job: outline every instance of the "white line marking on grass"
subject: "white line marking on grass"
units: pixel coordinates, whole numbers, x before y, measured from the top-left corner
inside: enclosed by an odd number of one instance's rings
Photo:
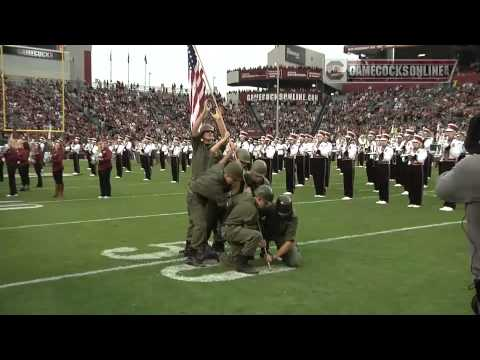
[[[229,281],[255,276],[256,275],[241,273],[233,270],[216,273],[194,276],[189,276],[181,275],[178,273],[202,269],[197,267],[192,266],[185,264],[181,264],[179,265],[175,265],[169,266],[161,270],[162,275],[171,279],[189,282],[196,282],[205,283]],[[256,270],[260,272],[257,275],[268,275],[276,273],[295,270],[295,268],[282,267],[278,266],[272,266],[271,271],[270,271],[264,267],[256,267]],[[215,264],[213,265],[208,265],[204,268],[216,267],[221,264]]]
[[[108,200],[117,199],[129,198],[146,197],[167,196],[187,195],[186,194],[186,193],[156,193],[151,194],[129,195],[125,195],[113,196]],[[96,197],[92,197],[90,198],[86,198],[68,199],[59,201],[59,200],[37,201],[39,203],[52,203],[59,204],[67,202],[84,201],[98,201],[100,200]]]
[[[11,287],[27,285],[38,283],[48,282],[61,280],[67,278],[72,278],[83,277],[100,273],[118,271],[158,265],[173,262],[181,261],[184,258],[176,258],[178,259],[165,260],[132,265],[128,265],[115,267],[79,273],[67,274],[57,276],[41,278],[26,281],[10,283],[0,285],[0,289]],[[423,225],[414,227],[394,229],[368,233],[350,235],[332,238],[314,240],[297,243],[300,245],[307,245],[325,242],[328,242],[345,239],[371,236],[375,236],[381,234],[388,234],[397,232],[431,228],[457,224],[461,221],[457,221],[455,222],[442,223]],[[172,243],[165,243],[165,245],[172,244],[177,244],[180,242],[176,242]]]
[[[17,210],[27,209],[31,209],[40,208],[44,206],[40,204],[13,204],[10,207],[0,206],[0,211]]]
[[[25,225],[9,227],[1,227],[0,230],[12,230],[34,228],[41,227],[56,226],[65,225],[86,223],[97,222],[111,221],[136,219],[145,218],[166,216],[185,215],[188,213],[186,212],[175,212],[173,213],[165,213],[145,215],[130,216],[111,218],[94,219],[74,221],[53,223],[37,224]]]
[[[146,218],[164,216],[186,215],[188,213],[185,211],[183,212],[165,213],[145,215],[132,216],[118,217],[114,218],[92,219],[74,221],[64,222],[51,223],[37,224],[26,225],[7,227],[0,227],[0,231],[5,230],[13,230],[34,228],[41,227],[56,226],[76,224],[85,223],[96,222],[111,221],[133,219]],[[327,199],[329,200],[307,201],[294,202],[294,205],[311,204],[329,203],[336,202],[342,202],[342,199]],[[365,197],[357,197],[353,200],[373,199],[379,196],[367,196]],[[170,194],[147,194],[143,196],[159,196],[168,195]],[[58,203],[67,201],[69,200],[58,201],[52,201],[51,202]],[[38,203],[49,203],[50,201],[45,201],[43,202],[39,201]],[[393,196],[402,196],[399,194],[394,194]],[[137,197],[136,195],[131,197]],[[87,200],[92,200],[90,199],[84,199]],[[101,201],[96,199],[94,200]]]
[[[452,222],[447,222],[425,225],[418,226],[412,227],[407,227],[374,232],[359,234],[348,235],[323,239],[314,240],[302,242],[298,242],[298,245],[307,245],[321,243],[330,242],[344,239],[348,239],[365,237],[396,233],[398,232],[402,232],[414,230],[424,229],[437,227],[453,225],[462,223],[462,221],[454,221]]]
[[[11,287],[27,285],[46,282],[56,281],[68,278],[76,278],[99,274],[101,273],[132,269],[169,263],[178,261],[181,259],[173,259],[169,260],[165,260],[139,264],[120,266],[85,272],[79,273],[66,274],[57,276],[36,279],[27,281],[17,282],[6,284],[0,285],[0,289]]]

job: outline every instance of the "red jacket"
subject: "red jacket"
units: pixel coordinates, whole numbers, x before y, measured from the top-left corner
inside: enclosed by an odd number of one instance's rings
[[[17,165],[18,159],[18,155],[16,150],[11,148],[9,148],[4,155],[5,159],[5,163],[8,165]]]
[[[18,160],[20,163],[20,165],[28,165],[29,153],[29,151],[23,148],[19,148],[17,151],[18,156]]]
[[[109,148],[105,148],[107,149],[102,150],[102,157],[103,158],[99,159],[98,170],[100,171],[104,171],[112,168],[112,164],[111,161],[112,157],[112,153]]]
[[[38,152],[40,153],[34,155],[33,158],[34,156],[35,164],[36,166],[40,166],[43,167],[43,154],[42,152]]]
[[[55,152],[54,152],[52,156],[52,172],[58,172],[63,170],[64,169],[63,162],[63,150]]]

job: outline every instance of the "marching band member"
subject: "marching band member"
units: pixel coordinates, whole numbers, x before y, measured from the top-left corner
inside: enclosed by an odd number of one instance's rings
[[[369,131],[368,136],[367,134],[366,151],[366,167],[367,181],[366,185],[374,185],[374,167],[376,150],[375,133],[374,131]]]
[[[359,145],[358,162],[358,167],[364,167],[365,159],[365,151],[367,142],[367,138],[363,133],[361,136],[360,134],[358,141]]]
[[[323,142],[327,144],[326,147],[328,155],[326,161],[326,166],[325,183],[325,187],[328,188],[329,187],[330,173],[331,163],[333,152],[333,146],[330,140],[330,133],[327,131],[323,131]]]
[[[3,175],[4,167],[4,154],[6,151],[6,146],[0,145],[0,182],[3,182],[4,180],[4,173]]]
[[[412,146],[411,150],[408,154],[408,167],[410,175],[409,178],[408,194],[409,196],[409,208],[417,208],[421,207],[422,203],[423,189],[423,164],[427,157],[427,151],[423,147],[423,143],[424,139],[419,135],[415,135],[412,141]]]
[[[89,138],[88,137],[87,142],[84,146],[84,149],[87,159],[88,168],[86,169],[91,170],[92,166],[91,165],[91,152],[93,147],[91,138]],[[48,160],[45,153],[45,161],[49,161]]]
[[[97,197],[100,199],[107,199],[111,197],[111,185],[110,178],[112,167],[111,158],[112,160],[112,152],[109,147],[107,141],[101,141],[99,144],[100,150],[98,156],[98,171],[100,187],[100,195]]]
[[[131,170],[131,164],[130,159],[132,152],[132,144],[129,136],[125,136],[124,151],[123,149],[122,160],[122,164],[124,168],[126,168],[125,172],[130,174]]]
[[[72,175],[76,176],[80,174],[80,169],[79,156],[81,148],[80,142],[80,138],[79,137],[75,137],[74,139],[74,143],[70,146],[70,150],[72,154],[73,161],[74,171]]]
[[[380,143],[380,139],[382,136],[381,134],[377,134],[375,138],[375,146],[374,163],[372,171],[373,173],[374,192],[379,194],[379,187],[377,175],[377,170],[376,166],[378,161],[379,155],[379,153],[381,150],[378,145]]]
[[[266,136],[264,150],[265,153],[265,157],[264,161],[266,162],[267,166],[267,178],[270,182],[271,183],[272,182],[273,166],[273,161],[275,153],[275,146],[271,144],[274,138],[270,134]]]
[[[298,146],[296,155],[295,159],[296,167],[297,182],[296,187],[303,187],[305,184],[305,149],[303,145],[304,141],[304,134],[300,134],[297,139],[297,146]]]
[[[165,140],[162,140],[160,148],[160,160],[161,170],[159,171],[165,171],[166,169],[166,159],[168,156],[169,152],[169,148]]]
[[[463,151],[463,143],[455,138],[458,130],[458,126],[452,123],[448,123],[446,131],[445,129],[446,138],[441,145],[442,152],[442,156],[439,163],[439,175],[452,169],[455,165],[458,159]],[[456,208],[456,204],[451,202],[445,202],[443,207],[439,211],[451,212]]]
[[[185,142],[187,141],[183,141],[181,145],[181,164],[182,172],[185,172],[186,170],[187,164],[187,160],[189,148],[187,143]]]
[[[377,147],[379,156],[375,167],[376,171],[376,177],[379,189],[379,201],[376,202],[377,204],[384,205],[388,204],[389,200],[389,190],[390,168],[390,162],[393,158],[394,152],[393,148],[389,144],[389,137],[387,134],[383,134],[379,140],[378,147]]]
[[[424,147],[427,152],[427,158],[424,163],[424,172],[423,170],[424,178],[424,188],[428,188],[428,179],[430,179],[431,175],[431,171],[433,156],[431,145],[433,144],[433,133],[427,128],[425,126],[420,134],[424,139]]]
[[[305,158],[304,162],[305,166],[305,181],[308,181],[310,177],[311,173],[310,172],[310,160],[313,155],[313,136],[309,134],[305,134],[305,141],[303,145],[304,154]]]
[[[123,154],[125,149],[125,145],[124,141],[122,137],[118,136],[116,143],[113,148],[113,153],[115,156],[116,176],[117,179],[122,177],[123,168],[122,164],[123,158]]]
[[[193,148],[191,140],[187,139],[188,153],[187,159],[188,159],[187,163],[187,167],[190,167],[191,165],[192,160],[193,156]]]
[[[152,143],[152,139],[148,136],[145,136],[144,141],[144,145],[142,151],[143,155],[144,169],[145,176],[144,181],[151,181],[151,170],[152,166],[151,159],[151,154],[153,150],[154,152],[154,147]]]
[[[402,174],[400,173],[401,169],[402,161],[401,155],[402,151],[402,147],[403,137],[400,133],[396,135],[396,140],[392,146],[394,151],[394,156],[391,162],[391,172],[395,181],[395,183],[394,187],[401,187],[401,178]]]
[[[343,154],[342,154],[344,191],[344,196],[341,200],[351,200],[353,197],[354,174],[355,172],[354,163],[356,158],[357,152],[357,146],[355,142],[355,134],[351,131],[347,131],[346,140]]]
[[[295,158],[298,151],[298,146],[296,142],[296,134],[291,134],[288,139],[288,144],[286,147],[285,161],[286,185],[286,193],[292,195],[294,192],[296,180],[295,182]]]
[[[41,150],[40,144],[37,142],[35,142],[32,147],[32,163],[37,176],[37,186],[35,186],[39,188],[43,187],[42,171],[43,165],[43,154]]]
[[[13,137],[13,133],[9,138],[4,155],[5,163],[6,163],[9,182],[9,188],[10,192],[5,196],[9,197],[14,196],[18,196],[16,184],[15,174],[17,169],[18,163],[18,156],[17,149],[18,145],[17,140]]]
[[[19,140],[19,146],[17,150],[18,158],[19,163],[18,168],[21,179],[22,186],[19,191],[25,191],[29,190],[30,181],[29,176],[29,166],[30,148],[28,142],[25,140]]]
[[[90,166],[91,172],[90,176],[96,176],[97,174],[97,164],[98,160],[99,148],[97,145],[97,140],[94,138],[92,138],[91,157],[91,162]]]
[[[283,171],[284,165],[284,157],[286,148],[286,144],[284,143],[283,139],[279,139],[276,144],[275,147],[276,147],[276,151],[278,158],[278,170],[279,172]]]
[[[170,155],[171,169],[172,175],[172,179],[171,183],[179,183],[179,158],[181,154],[182,148],[179,142],[177,137],[175,137],[169,149]]]
[[[273,141],[272,139],[271,145],[273,148],[272,168],[272,175],[277,175],[279,170],[278,154],[276,146],[279,140],[277,139],[279,138],[274,138],[272,137]]]
[[[328,144],[325,140],[325,135],[323,131],[320,131],[317,135],[317,143],[313,145],[313,155],[310,160],[311,164],[311,170],[314,183],[315,191],[314,197],[319,198],[325,197],[326,193],[326,185],[325,187],[326,179],[326,175],[327,159],[330,155],[331,147],[329,150]]]
[[[64,193],[63,172],[64,168],[63,164],[64,154],[63,140],[59,139],[55,142],[52,154],[52,170],[53,176],[55,183],[55,193],[53,197],[63,199]]]
[[[404,191],[400,194],[405,196],[409,195],[409,187],[411,183],[411,176],[412,172],[410,166],[411,166],[408,159],[411,155],[413,151],[413,143],[415,131],[409,128],[410,129],[406,129],[405,134],[404,140],[402,142],[402,150],[401,159],[402,159],[399,171],[400,171],[402,180],[401,184],[404,188]]]

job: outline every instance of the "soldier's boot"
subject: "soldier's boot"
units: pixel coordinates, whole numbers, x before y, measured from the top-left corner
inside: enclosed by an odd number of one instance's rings
[[[199,267],[204,266],[204,255],[202,251],[197,249],[193,249],[192,247],[191,253],[187,258],[185,261],[186,264],[193,266]]]
[[[219,258],[220,258],[220,262],[225,266],[231,268],[235,268],[236,266],[235,258],[232,255],[225,252],[221,254]]]
[[[473,296],[471,304],[473,312],[477,315],[480,315],[480,279],[476,279],[475,281],[476,295]]]
[[[219,254],[211,247],[207,244],[203,249],[203,253],[205,260],[210,260],[212,259],[217,261],[218,263],[219,259]]]
[[[179,254],[185,257],[190,257],[188,256],[192,255],[192,250],[193,250],[191,246],[191,241],[187,240],[184,249],[179,251]]]
[[[213,250],[217,253],[224,253],[225,251],[225,246],[224,242],[218,241],[214,241],[213,246],[212,245]]]
[[[239,255],[236,259],[236,271],[247,274],[258,274],[258,272],[255,267],[248,263],[248,261],[249,261],[247,256]]]

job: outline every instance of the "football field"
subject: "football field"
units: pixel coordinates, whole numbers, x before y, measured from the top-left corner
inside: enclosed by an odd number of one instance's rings
[[[355,192],[353,201],[343,201],[343,178],[332,163],[330,185],[325,199],[314,198],[313,179],[308,180],[304,188],[297,188],[293,197],[295,210],[299,217],[298,243],[304,259],[304,266],[294,270],[275,263],[270,272],[260,260],[255,260],[262,273],[253,276],[238,273],[221,265],[195,269],[185,265],[178,252],[183,246],[187,224],[185,188],[191,173],[180,173],[181,184],[171,184],[170,168],[161,173],[158,163],[154,165],[151,182],[143,181],[143,170],[134,162],[133,172],[115,180],[115,167],[112,172],[112,199],[99,199],[99,179],[89,175],[85,162],[81,161],[81,176],[65,176],[65,201],[53,199],[54,184],[52,176],[44,176],[44,188],[36,189],[36,178],[31,177],[31,190],[8,199],[8,177],[0,185],[0,314],[472,314],[469,304],[474,292],[467,289],[471,282],[469,246],[461,226],[465,206],[461,205],[452,213],[439,212],[442,203],[433,192],[438,170],[433,168],[434,176],[425,192],[421,209],[407,208],[408,197],[400,195],[402,188],[390,186],[390,205],[377,205],[378,195],[366,182],[365,168],[355,168]],[[275,195],[285,192],[285,172],[272,176]],[[67,159],[65,173],[72,173],[72,161]],[[44,173],[52,173],[48,166]]]

